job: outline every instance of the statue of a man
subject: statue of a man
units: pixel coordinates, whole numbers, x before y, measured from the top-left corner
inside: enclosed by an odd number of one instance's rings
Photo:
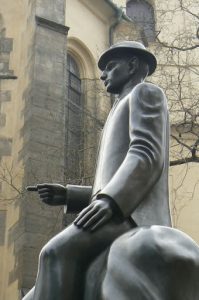
[[[104,83],[107,92],[118,95],[108,117],[103,131],[98,155],[98,159],[93,188],[89,187],[68,185],[66,187],[55,184],[38,184],[35,188],[38,192],[42,201],[50,205],[67,205],[70,212],[81,211],[75,221],[68,227],[49,241],[42,250],[40,255],[38,275],[36,281],[35,288],[24,298],[38,300],[77,300],[82,299],[82,289],[85,273],[89,265],[99,254],[110,246],[115,239],[132,228],[139,226],[156,224],[169,226],[171,225],[168,200],[168,169],[169,137],[168,114],[166,98],[162,90],[158,87],[152,84],[144,82],[145,78],[153,73],[156,67],[156,58],[141,43],[130,41],[123,41],[112,46],[100,56],[98,65],[102,72],[101,79]]]

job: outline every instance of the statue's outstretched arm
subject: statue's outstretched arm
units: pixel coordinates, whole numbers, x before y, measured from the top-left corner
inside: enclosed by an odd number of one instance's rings
[[[45,203],[52,206],[66,205],[67,207],[67,211],[70,212],[75,213],[79,212],[89,204],[91,196],[92,188],[91,186],[83,186],[73,185],[67,184],[69,185],[65,186],[58,184],[46,183],[42,183],[44,184],[38,184],[34,186],[28,186],[27,189],[29,191],[38,192],[40,199]]]

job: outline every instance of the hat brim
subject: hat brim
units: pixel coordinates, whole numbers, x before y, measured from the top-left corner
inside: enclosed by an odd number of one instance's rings
[[[149,68],[149,74],[147,75],[152,75],[154,72],[157,66],[157,61],[154,55],[148,51],[147,50],[134,48],[135,49],[125,47],[123,48],[113,48],[109,49],[102,54],[98,62],[98,66],[101,71],[102,71],[105,69],[108,62],[116,57],[120,57],[122,53],[123,55],[128,54],[128,55],[132,53],[132,56],[135,55],[139,56],[141,58],[148,64]]]

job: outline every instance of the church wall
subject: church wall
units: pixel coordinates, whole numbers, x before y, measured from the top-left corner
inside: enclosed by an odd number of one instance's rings
[[[3,270],[0,283],[0,296],[1,300],[14,299],[19,299],[34,283],[37,270],[38,254],[43,244],[61,228],[63,210],[49,209],[41,205],[38,197],[28,194],[25,189],[25,185],[45,181],[55,181],[63,182],[64,148],[64,105],[66,90],[65,83],[66,39],[67,29],[64,25],[65,1],[57,1],[56,6],[53,0],[50,6],[48,1],[36,1],[21,1],[13,4],[13,1],[5,1],[2,6],[3,21],[0,22],[2,39],[4,43],[1,53],[1,61],[5,62],[2,67],[0,75],[1,93],[1,113],[0,140],[1,170],[7,174],[1,185],[1,198],[2,225],[0,235],[4,241],[4,246],[0,245],[1,256],[0,263]],[[61,155],[56,159],[55,146],[59,145]],[[6,211],[6,220],[2,215]],[[6,184],[7,177],[10,181]]]
[[[15,260],[14,245],[9,239],[10,228],[18,221],[19,215],[19,208],[15,206],[14,202],[19,195],[17,189],[21,190],[23,171],[23,165],[18,160],[18,153],[22,146],[22,140],[20,137],[20,130],[23,124],[23,119],[20,115],[24,105],[23,100],[23,94],[30,80],[28,71],[31,58],[31,47],[34,29],[32,24],[31,13],[34,8],[34,1],[30,2],[22,1],[19,3],[11,1],[4,1],[1,4],[1,11],[2,15],[0,29],[0,36],[2,48],[0,52],[1,62],[4,66],[1,70],[0,75],[0,99],[1,115],[0,138],[0,153],[1,159],[0,163],[1,179],[1,187],[0,206],[5,208],[4,212],[6,215],[5,224],[0,228],[5,230],[4,246],[0,256],[2,270],[1,274],[2,287],[0,290],[0,299],[10,299],[12,294],[16,294],[16,300],[19,295],[17,286],[18,284],[18,279],[12,280],[12,272],[14,265],[19,263]]]

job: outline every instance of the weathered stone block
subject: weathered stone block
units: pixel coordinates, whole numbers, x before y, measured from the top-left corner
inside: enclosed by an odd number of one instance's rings
[[[0,91],[0,102],[6,102],[11,101],[11,92],[9,91]]]
[[[13,139],[2,137],[0,137],[0,156],[9,156],[11,154],[12,140]]]
[[[10,53],[12,51],[13,47],[13,39],[11,38],[0,38],[0,52]]]
[[[0,65],[0,73],[8,72],[9,68],[9,63],[7,62],[1,62]]]
[[[65,1],[61,0],[55,0],[57,1],[51,0],[37,0],[36,14],[40,16],[48,19],[61,24],[64,24],[65,20]]]
[[[5,114],[1,114],[0,112],[0,127],[4,127],[6,123],[6,115]]]
[[[10,53],[0,52],[0,61],[3,62],[9,62],[10,57]]]

